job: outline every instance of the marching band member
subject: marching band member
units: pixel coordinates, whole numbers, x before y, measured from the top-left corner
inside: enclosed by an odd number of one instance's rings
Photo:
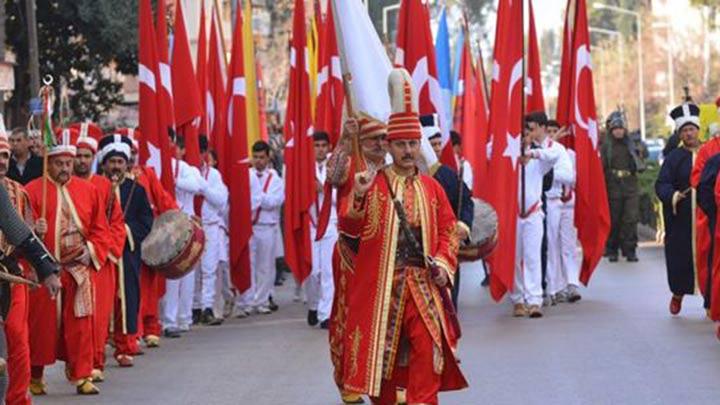
[[[192,308],[195,285],[195,270],[200,267],[198,262],[195,268],[178,280],[166,280],[166,290],[163,298],[162,315],[162,322],[167,336],[176,337],[180,333],[189,331],[192,323]],[[176,155],[172,162],[175,179],[175,194],[179,208],[188,215],[195,217],[194,206],[194,196],[199,195],[204,195],[207,189],[207,183],[198,169],[188,164],[183,160],[185,156],[185,144],[183,138],[176,138],[175,142],[176,148]]]
[[[35,230],[44,240],[47,247],[59,259],[62,270],[60,276],[63,289],[60,300],[53,299],[46,288],[31,291],[29,316],[31,357],[31,392],[36,395],[46,394],[46,387],[43,379],[44,367],[53,363],[58,359],[66,361],[66,375],[76,386],[77,393],[81,395],[99,394],[99,390],[92,382],[92,375],[94,355],[93,335],[94,289],[95,272],[101,270],[107,258],[108,249],[111,243],[108,239],[109,229],[96,188],[91,183],[71,175],[76,148],[70,144],[70,130],[62,130],[62,142],[48,151],[48,179],[39,178],[29,183],[27,189],[33,213],[36,219]],[[45,199],[43,196],[43,181],[47,181]],[[60,304],[59,315],[55,308]]]
[[[246,317],[254,311],[260,314],[268,314],[272,312],[270,308],[270,297],[273,292],[276,272],[275,263],[280,235],[280,212],[284,199],[284,182],[275,170],[269,167],[270,157],[270,147],[265,141],[257,141],[252,148],[252,166],[250,170],[250,192],[253,200],[251,204],[252,210],[253,235],[250,242],[251,254],[251,287],[236,300],[236,317]]]
[[[98,143],[94,138],[87,136],[89,124],[85,123],[81,127],[79,137],[73,142],[76,147],[76,154],[74,164],[74,175],[92,183],[96,188],[99,195],[102,211],[107,218],[110,229],[109,237],[112,242],[109,253],[109,259],[96,276],[94,338],[95,351],[93,373],[93,382],[104,382],[105,352],[105,347],[109,331],[110,323],[116,298],[117,261],[121,258],[126,238],[126,231],[120,204],[114,195],[113,184],[107,177],[98,175],[92,173],[92,166],[98,151]]]
[[[514,303],[513,316],[518,317],[528,316],[532,318],[539,318],[543,316],[541,309],[543,298],[541,260],[541,246],[544,232],[543,227],[543,216],[541,204],[543,185],[543,177],[552,170],[559,157],[558,149],[551,148],[543,148],[533,142],[539,139],[545,130],[547,119],[543,112],[534,112],[525,117],[525,133],[523,139],[523,146],[526,150],[521,162],[524,166],[524,183],[518,187],[518,195],[520,210],[517,225],[517,236],[514,284],[511,299]]]
[[[215,167],[217,161],[215,151],[207,151],[207,142],[201,142],[201,151],[203,155],[203,166],[200,172],[208,184],[202,203],[202,223],[205,234],[206,243],[200,266],[200,291],[195,294],[195,307],[201,310],[201,322],[210,325],[220,325],[223,319],[215,317],[213,310],[215,298],[217,277],[220,271],[220,260],[223,256],[221,250],[227,247],[223,242],[224,213],[228,204],[228,189],[224,182],[220,173]]]
[[[122,206],[123,225],[127,231],[127,239],[123,246],[122,253],[118,260],[118,296],[115,302],[114,337],[115,349],[114,357],[121,367],[133,367],[133,356],[140,350],[137,346],[138,318],[140,306],[140,285],[141,243],[150,232],[153,221],[152,211],[145,189],[134,180],[127,177],[132,144],[129,138],[119,135],[110,135],[100,141],[101,153],[100,161],[104,173],[112,182],[114,199]]]
[[[328,134],[324,132],[316,132],[313,137],[316,162],[315,163],[317,196],[315,203],[311,210],[312,270],[310,277],[306,283],[306,287],[309,308],[307,321],[310,326],[320,325],[324,330],[328,328],[334,293],[334,287],[332,269],[332,259],[333,251],[338,235],[337,230],[336,191],[325,187],[327,174],[327,165],[329,157],[330,141]],[[325,209],[329,210],[327,224],[321,224],[322,216],[321,211]],[[331,195],[325,196],[326,190],[330,190]],[[322,235],[317,232],[324,232]]]

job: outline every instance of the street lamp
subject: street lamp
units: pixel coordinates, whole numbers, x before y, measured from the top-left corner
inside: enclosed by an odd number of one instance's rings
[[[618,13],[632,16],[636,18],[638,31],[638,68],[640,100],[640,125],[641,139],[646,140],[645,115],[644,84],[643,73],[642,33],[642,18],[640,14],[641,13],[615,6],[596,2],[592,4],[595,9],[603,9],[613,11]]]

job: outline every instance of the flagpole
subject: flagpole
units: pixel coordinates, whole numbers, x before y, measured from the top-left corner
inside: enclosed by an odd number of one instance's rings
[[[525,202],[526,194],[526,173],[524,160],[525,154],[525,149],[524,138],[528,135],[524,135],[525,129],[526,92],[526,87],[527,83],[526,78],[526,57],[525,46],[524,23],[524,10],[525,0],[523,0],[521,7],[521,19],[523,27],[523,35],[521,36],[522,48],[522,88],[521,115],[520,119],[521,121],[521,133],[522,133],[520,145],[521,149],[521,161],[523,162],[521,166],[521,217],[526,215],[526,206]]]
[[[345,104],[348,117],[356,118],[356,112],[354,108],[352,86],[352,77],[347,60],[345,49],[345,44],[341,24],[338,24],[339,18],[337,7],[337,0],[331,0],[332,4],[330,4],[333,15],[333,23],[337,40],[338,51],[340,58],[343,82],[343,86],[345,91]],[[355,134],[352,138],[352,150],[351,155],[355,162],[356,169],[361,170],[362,155],[361,157],[358,135],[360,134]]]
[[[43,122],[41,128],[41,135],[44,138],[48,135],[42,133],[47,130],[52,132],[52,127],[47,124],[51,119],[51,111],[50,104],[53,90],[51,86],[53,82],[52,76],[48,75],[43,80],[44,85],[40,90],[40,97],[43,101]],[[48,148],[52,146],[48,144],[47,139],[42,139],[44,144],[45,144],[43,156],[43,171],[42,190],[41,213],[41,218],[46,220],[47,214],[47,205],[48,171]]]

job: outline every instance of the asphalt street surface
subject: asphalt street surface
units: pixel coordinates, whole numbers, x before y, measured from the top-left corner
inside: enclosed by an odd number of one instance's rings
[[[588,289],[582,289],[583,298],[578,304],[562,304],[546,309],[543,319],[513,319],[509,302],[494,303],[480,284],[482,277],[479,266],[463,267],[460,313],[464,334],[459,353],[470,387],[464,391],[440,394],[442,404],[720,404],[720,344],[714,336],[714,325],[707,320],[699,296],[686,298],[681,316],[671,317],[668,311],[669,293],[667,287],[662,249],[654,245],[640,249],[640,262],[636,264],[602,262]],[[147,350],[131,369],[119,369],[111,359],[106,372],[107,382],[100,384],[101,394],[95,397],[78,397],[64,378],[62,362],[47,370],[49,396],[33,398],[37,404],[297,404],[324,405],[341,403],[332,379],[326,332],[306,325],[306,307],[293,301],[293,282],[289,279],[276,293],[281,310],[271,315],[255,315],[247,319],[232,319],[218,327],[199,327],[177,340],[163,339],[161,349]]]

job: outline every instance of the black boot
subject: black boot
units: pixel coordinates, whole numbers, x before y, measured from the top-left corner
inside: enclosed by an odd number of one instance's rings
[[[268,308],[273,312],[274,312],[278,311],[279,307],[274,301],[272,296],[270,296],[268,302]]]
[[[307,316],[307,322],[309,326],[316,326],[318,323],[317,310],[309,310]]]
[[[192,312],[192,324],[195,325],[200,324],[202,320],[202,310],[200,309],[193,309]]]
[[[329,329],[329,320],[325,320],[320,323],[320,328],[325,330]]]
[[[216,318],[211,308],[205,308],[202,313],[202,323],[211,326],[215,326],[220,325],[223,323],[223,319]]]
[[[607,257],[608,257],[608,261],[612,263],[618,262],[619,257],[617,252],[613,253],[609,253]]]
[[[628,262],[630,262],[634,263],[639,261],[635,251],[629,251],[625,256]]]

